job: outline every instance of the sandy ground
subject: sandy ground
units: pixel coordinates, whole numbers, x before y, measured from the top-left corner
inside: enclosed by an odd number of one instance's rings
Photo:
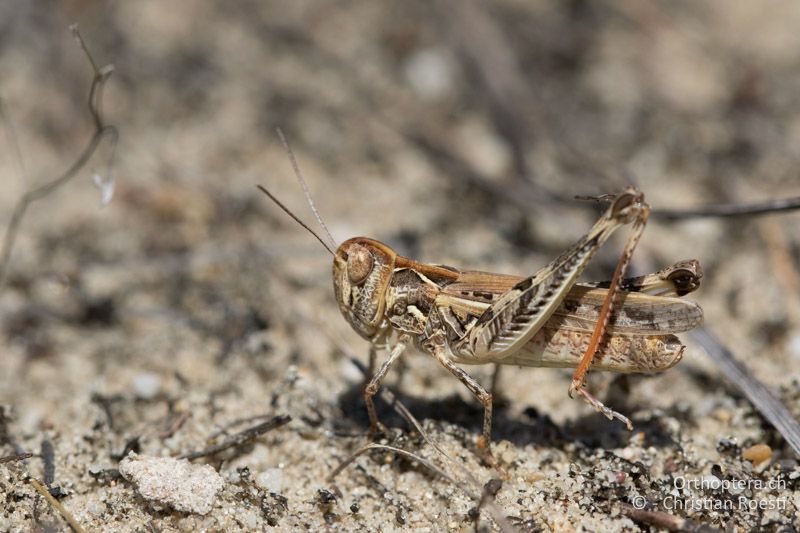
[[[482,411],[463,386],[427,357],[411,353],[386,382],[452,460],[448,462],[384,403],[378,413],[390,430],[383,442],[431,460],[456,480],[443,479],[419,463],[382,450],[363,454],[330,481],[332,469],[369,440],[359,372],[349,357],[366,361],[367,346],[340,316],[332,293],[329,254],[254,188],[262,182],[306,220],[313,221],[274,128],[283,127],[335,239],[367,234],[418,260],[524,275],[535,271],[584,233],[599,211],[571,197],[619,191],[628,179],[643,190],[655,210],[800,195],[800,5],[795,2],[475,2],[111,2],[74,0],[65,3],[8,1],[0,4],[0,93],[24,158],[21,170],[6,123],[0,151],[0,225],[5,225],[20,194],[66,169],[93,132],[84,104],[92,72],[66,28],[77,21],[98,62],[117,67],[105,91],[105,118],[121,132],[113,166],[114,198],[103,209],[91,173],[106,178],[107,145],[72,182],[30,208],[14,250],[7,285],[0,290],[0,457],[31,451],[39,456],[0,464],[0,531],[68,530],[60,514],[34,490],[29,477],[42,481],[84,529],[105,531],[260,530],[471,531],[482,486],[497,474],[474,454]],[[569,371],[505,368],[494,418],[497,454],[510,476],[496,492],[494,512],[522,531],[631,531],[659,529],[629,513],[637,505],[719,529],[788,531],[800,516],[800,467],[790,448],[689,340],[683,363],[658,376],[590,375],[590,388],[635,422],[633,434],[567,397]],[[707,326],[800,417],[800,213],[753,219],[651,220],[632,266],[640,274],[692,256],[704,265],[703,287],[691,297],[704,307]],[[213,466],[225,481],[207,515],[180,511],[147,500],[116,472],[122,454],[174,457],[203,448],[279,415],[291,416],[291,422],[214,456],[192,460]],[[585,278],[608,279],[623,240],[619,237],[597,255]],[[742,453],[756,443],[771,446],[771,459],[755,466]],[[485,505],[477,527],[499,529]],[[492,377],[489,366],[468,368],[484,384]]]

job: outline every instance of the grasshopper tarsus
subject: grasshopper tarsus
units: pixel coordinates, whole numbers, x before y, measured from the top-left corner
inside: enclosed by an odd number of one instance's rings
[[[499,476],[504,480],[509,480],[510,476],[508,473],[498,460],[491,450],[491,443],[487,442],[484,436],[482,435],[478,437],[476,445],[479,455],[485,464],[496,471]]]
[[[579,386],[576,390],[581,397],[598,412],[602,414],[610,420],[616,419],[625,424],[629,431],[633,431],[633,425],[629,418],[609,408],[588,392],[584,386]],[[573,384],[570,388],[570,392],[572,392],[575,382]]]
[[[368,439],[374,442],[379,440],[384,437],[389,437],[391,434],[388,427],[384,424],[378,420],[373,428],[372,424],[368,432]]]
[[[568,390],[568,395],[570,399],[574,399],[575,397],[574,395],[576,391],[580,391],[584,387],[584,383],[582,380],[578,380],[573,377],[570,386]]]

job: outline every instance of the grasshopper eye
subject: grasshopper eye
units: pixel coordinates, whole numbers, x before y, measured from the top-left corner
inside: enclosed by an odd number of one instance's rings
[[[634,203],[636,199],[635,195],[630,193],[626,191],[621,194],[616,198],[614,202],[612,211],[615,215],[619,215],[623,210],[629,207]]]
[[[632,221],[637,215],[642,208],[642,204],[643,198],[642,194],[634,190],[626,190],[615,199],[611,209],[612,217],[628,222]]]
[[[367,248],[357,245],[353,245],[349,251],[347,261],[347,269],[348,277],[351,283],[357,285],[364,282],[373,269],[374,264],[374,260],[372,255]]]

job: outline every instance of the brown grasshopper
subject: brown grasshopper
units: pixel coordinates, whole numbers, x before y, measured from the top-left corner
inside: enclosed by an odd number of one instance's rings
[[[411,346],[430,355],[457,377],[484,406],[483,432],[477,446],[494,466],[491,449],[492,395],[457,364],[507,364],[523,366],[576,368],[568,394],[578,393],[598,411],[611,419],[618,418],[632,430],[632,422],[595,399],[584,387],[586,371],[590,368],[619,372],[660,372],[680,362],[685,347],[673,333],[687,331],[701,324],[703,315],[699,305],[676,298],[696,289],[702,274],[698,261],[684,261],[645,277],[625,279],[625,273],[650,211],[642,193],[629,187],[616,196],[593,227],[565,252],[531,276],[523,277],[457,269],[448,266],[422,263],[401,256],[384,243],[365,237],[351,238],[334,250],[263,187],[258,187],[333,253],[333,277],[335,296],[342,314],[358,334],[370,342],[370,379],[363,391],[373,434],[379,426],[373,399],[392,364]],[[575,284],[591,257],[617,228],[632,223],[632,229],[610,283]],[[322,227],[328,232],[316,210],[290,150],[289,154],[310,205]],[[389,352],[388,358],[373,375],[377,352],[382,347]]]

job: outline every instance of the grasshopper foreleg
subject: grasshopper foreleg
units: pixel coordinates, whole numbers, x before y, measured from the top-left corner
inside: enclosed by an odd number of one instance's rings
[[[375,410],[373,398],[378,391],[389,369],[405,350],[410,342],[410,338],[406,335],[401,335],[390,353],[388,358],[371,378],[364,390],[364,397],[370,421],[370,435],[373,436],[377,434],[380,426]],[[370,354],[376,353],[371,350]],[[371,364],[373,358],[371,356]]]
[[[378,348],[376,344],[372,343],[369,348],[369,357],[367,373],[366,372],[364,386],[371,380],[374,374],[376,365],[377,358]]]

